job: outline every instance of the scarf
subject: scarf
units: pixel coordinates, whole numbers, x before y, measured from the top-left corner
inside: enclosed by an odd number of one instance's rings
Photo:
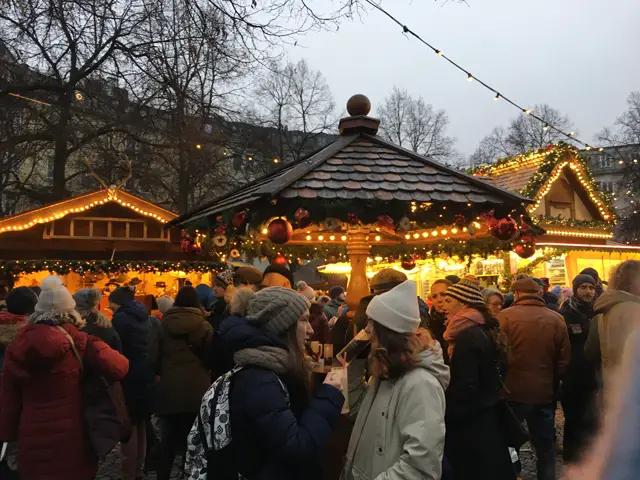
[[[29,317],[28,323],[33,324],[44,324],[52,326],[59,326],[69,322],[78,328],[82,328],[85,324],[84,319],[75,311],[55,312],[51,311],[41,312],[36,312]]]
[[[291,370],[291,364],[289,352],[282,348],[270,346],[260,346],[262,347],[242,349],[236,352],[233,357],[237,365],[244,366],[252,365],[267,369],[279,375],[283,375]]]
[[[466,306],[452,317],[447,320],[446,327],[444,334],[444,338],[449,344],[448,349],[449,357],[452,357],[456,339],[458,335],[467,329],[476,325],[485,325],[485,319],[481,312],[469,306]]]
[[[595,313],[593,308],[594,302],[586,302],[580,299],[574,295],[567,300],[568,306],[586,319],[593,317]]]

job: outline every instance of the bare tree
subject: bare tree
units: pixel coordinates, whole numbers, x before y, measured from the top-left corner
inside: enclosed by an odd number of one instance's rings
[[[234,84],[238,86],[244,71],[252,60],[239,46],[236,39],[228,36],[223,22],[217,9],[209,5],[171,0],[148,2],[146,6],[150,14],[136,33],[138,47],[132,51],[132,61],[136,67],[129,82],[132,91],[152,112],[144,129],[135,139],[148,147],[138,158],[135,174],[141,188],[153,196],[153,200],[183,213],[213,196],[224,181],[225,159],[223,149],[227,132],[223,131],[221,115],[225,113],[226,100]]]
[[[294,64],[290,62],[284,65],[273,62],[269,69],[259,82],[255,94],[260,107],[253,109],[254,122],[260,125],[274,130],[275,137],[273,156],[284,162],[298,160],[305,153],[317,147],[316,140],[322,135],[331,131],[336,126],[335,104],[329,87],[321,72],[310,69],[305,59]]]
[[[385,100],[383,104],[378,110],[381,123],[380,128],[382,137],[403,147],[408,148],[421,155],[433,158],[440,161],[445,161],[454,154],[454,138],[446,136],[445,132],[449,122],[447,115],[443,110],[435,110],[433,106],[426,103],[422,97],[413,98],[406,90],[401,90],[394,86],[392,93]]]
[[[608,146],[627,144],[640,144],[640,91],[631,93],[627,99],[627,111],[617,118],[613,128],[604,128],[595,138]]]
[[[522,115],[512,120],[508,128],[497,127],[487,136],[482,139],[477,149],[471,156],[469,160],[471,165],[492,163],[502,156],[516,155],[530,150],[534,150],[562,140],[566,141],[567,137],[548,126],[552,125],[563,131],[568,132],[572,130],[573,125],[569,118],[547,104],[541,104],[534,107],[532,111],[544,121],[542,122],[528,115]]]
[[[0,94],[0,99],[17,94],[38,99],[49,104],[50,108],[36,110],[39,116],[30,129],[12,137],[3,139],[0,148],[10,149],[22,144],[35,141],[48,143],[52,152],[52,179],[51,195],[25,188],[26,192],[42,201],[62,198],[68,195],[67,183],[79,172],[68,172],[68,165],[73,155],[80,152],[97,138],[111,133],[123,123],[122,117],[125,112],[113,98],[101,105],[96,104],[109,95],[101,94],[84,103],[87,86],[106,71],[117,72],[116,58],[130,47],[130,38],[146,16],[138,0],[113,0],[69,1],[55,0],[43,3],[38,0],[6,0],[0,12],[0,41],[7,47],[10,60],[5,62],[6,71]]]
[[[623,174],[621,179],[615,187],[616,195],[625,197],[624,207],[618,212],[622,217],[617,229],[617,235],[620,240],[636,244],[640,243],[640,92],[632,92],[627,99],[627,110],[617,118],[612,128],[605,128],[596,136],[596,140],[607,149],[603,154],[612,157],[615,162],[623,165]]]

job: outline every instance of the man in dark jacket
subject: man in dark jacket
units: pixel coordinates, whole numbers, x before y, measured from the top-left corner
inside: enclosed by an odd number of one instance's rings
[[[134,291],[129,287],[119,287],[109,295],[109,305],[114,314],[112,323],[122,342],[122,353],[129,361],[129,371],[121,382],[133,428],[131,437],[128,442],[122,444],[122,480],[135,480],[143,477],[143,470],[146,451],[146,420],[153,412],[156,378],[150,355],[150,348],[152,340],[152,326],[147,308],[140,303],[134,300]]]
[[[575,462],[579,459],[579,455],[588,438],[594,431],[595,417],[589,413],[597,386],[594,368],[587,361],[585,355],[585,345],[594,315],[593,305],[596,297],[596,280],[589,275],[581,274],[576,277],[572,283],[574,295],[565,302],[560,310],[566,323],[571,344],[571,360],[563,380],[562,391],[562,405],[565,416],[563,454],[565,462]]]
[[[427,327],[431,333],[435,340],[439,342],[442,348],[444,361],[448,366],[450,360],[448,350],[448,343],[444,338],[446,316],[443,310],[445,301],[445,293],[452,284],[449,280],[445,279],[435,280],[431,286],[430,295],[433,305],[429,314],[429,319]]]
[[[516,281],[512,287],[516,299],[513,306],[502,311],[497,317],[510,349],[508,356],[508,369],[505,382],[506,386],[506,397],[521,420],[526,420],[538,458],[537,466],[538,480],[555,480],[555,403],[559,380],[566,370],[570,360],[571,354],[568,332],[563,317],[548,308],[542,298],[542,287],[531,278],[524,277]]]

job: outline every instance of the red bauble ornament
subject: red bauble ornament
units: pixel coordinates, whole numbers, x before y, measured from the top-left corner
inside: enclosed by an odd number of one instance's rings
[[[535,244],[531,243],[523,243],[514,246],[514,251],[519,257],[524,258],[529,258],[535,254],[536,248]]]
[[[271,222],[267,228],[268,232],[267,236],[269,240],[273,243],[280,245],[284,244],[291,240],[293,233],[293,229],[291,224],[287,220],[281,219],[276,219]]]
[[[379,227],[384,228],[391,228],[391,230],[394,226],[394,222],[392,218],[390,216],[386,215],[381,215],[377,217],[377,220]]]
[[[215,230],[216,234],[220,235],[224,235],[226,232],[226,225],[222,224],[215,228]]]
[[[513,219],[509,218],[503,218],[498,221],[495,225],[490,228],[490,234],[499,240],[507,241],[512,239],[515,235],[517,231],[517,224]]]
[[[535,242],[535,238],[531,232],[526,232],[528,233],[521,234],[520,239],[521,242],[527,244],[534,244]]]
[[[298,208],[295,213],[294,217],[297,223],[299,224],[300,228],[304,228],[308,226],[311,222],[311,219],[310,214],[306,209],[302,208]]]
[[[360,221],[357,215],[355,214],[350,213],[349,215],[348,213],[348,222],[352,225],[357,225]]]
[[[457,214],[456,216],[455,214],[455,225],[461,228],[465,226],[467,221],[465,215],[461,214]]]
[[[180,244],[182,252],[185,253],[190,253],[191,251],[191,247],[192,243],[191,241],[187,239],[183,239]]]
[[[235,214],[232,220],[232,227],[237,228],[241,227],[244,223],[246,218],[246,211],[240,211]]]
[[[409,257],[405,257],[401,263],[401,267],[405,270],[409,271],[414,269],[416,267],[416,263],[414,259]]]
[[[491,210],[480,215],[482,219],[486,222],[489,228],[492,228],[498,224],[498,220],[495,218],[494,214],[495,210]]]
[[[287,261],[285,256],[281,254],[278,254],[272,259],[271,264],[274,265],[285,266],[287,265]]]

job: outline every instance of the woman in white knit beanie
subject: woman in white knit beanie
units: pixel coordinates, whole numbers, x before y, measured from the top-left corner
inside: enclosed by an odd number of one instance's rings
[[[417,331],[421,322],[415,282],[409,280],[373,298],[367,307],[366,314],[369,320],[366,330],[371,336],[370,370],[372,375],[352,432],[342,476],[342,480],[379,479],[395,480],[410,479],[441,480],[445,432],[445,391],[449,382],[449,369],[444,363],[440,345],[432,340],[428,331]]]
[[[86,438],[83,412],[81,384],[83,364],[89,365],[94,375],[102,375],[109,381],[119,381],[126,375],[129,365],[128,360],[101,340],[82,332],[78,327],[84,322],[75,310],[76,304],[60,277],[52,276],[43,279],[41,293],[29,323],[21,329],[6,351],[0,386],[2,405],[0,409],[0,438],[5,441],[18,440],[20,478],[58,480],[89,480],[95,477],[98,467],[98,459]]]

